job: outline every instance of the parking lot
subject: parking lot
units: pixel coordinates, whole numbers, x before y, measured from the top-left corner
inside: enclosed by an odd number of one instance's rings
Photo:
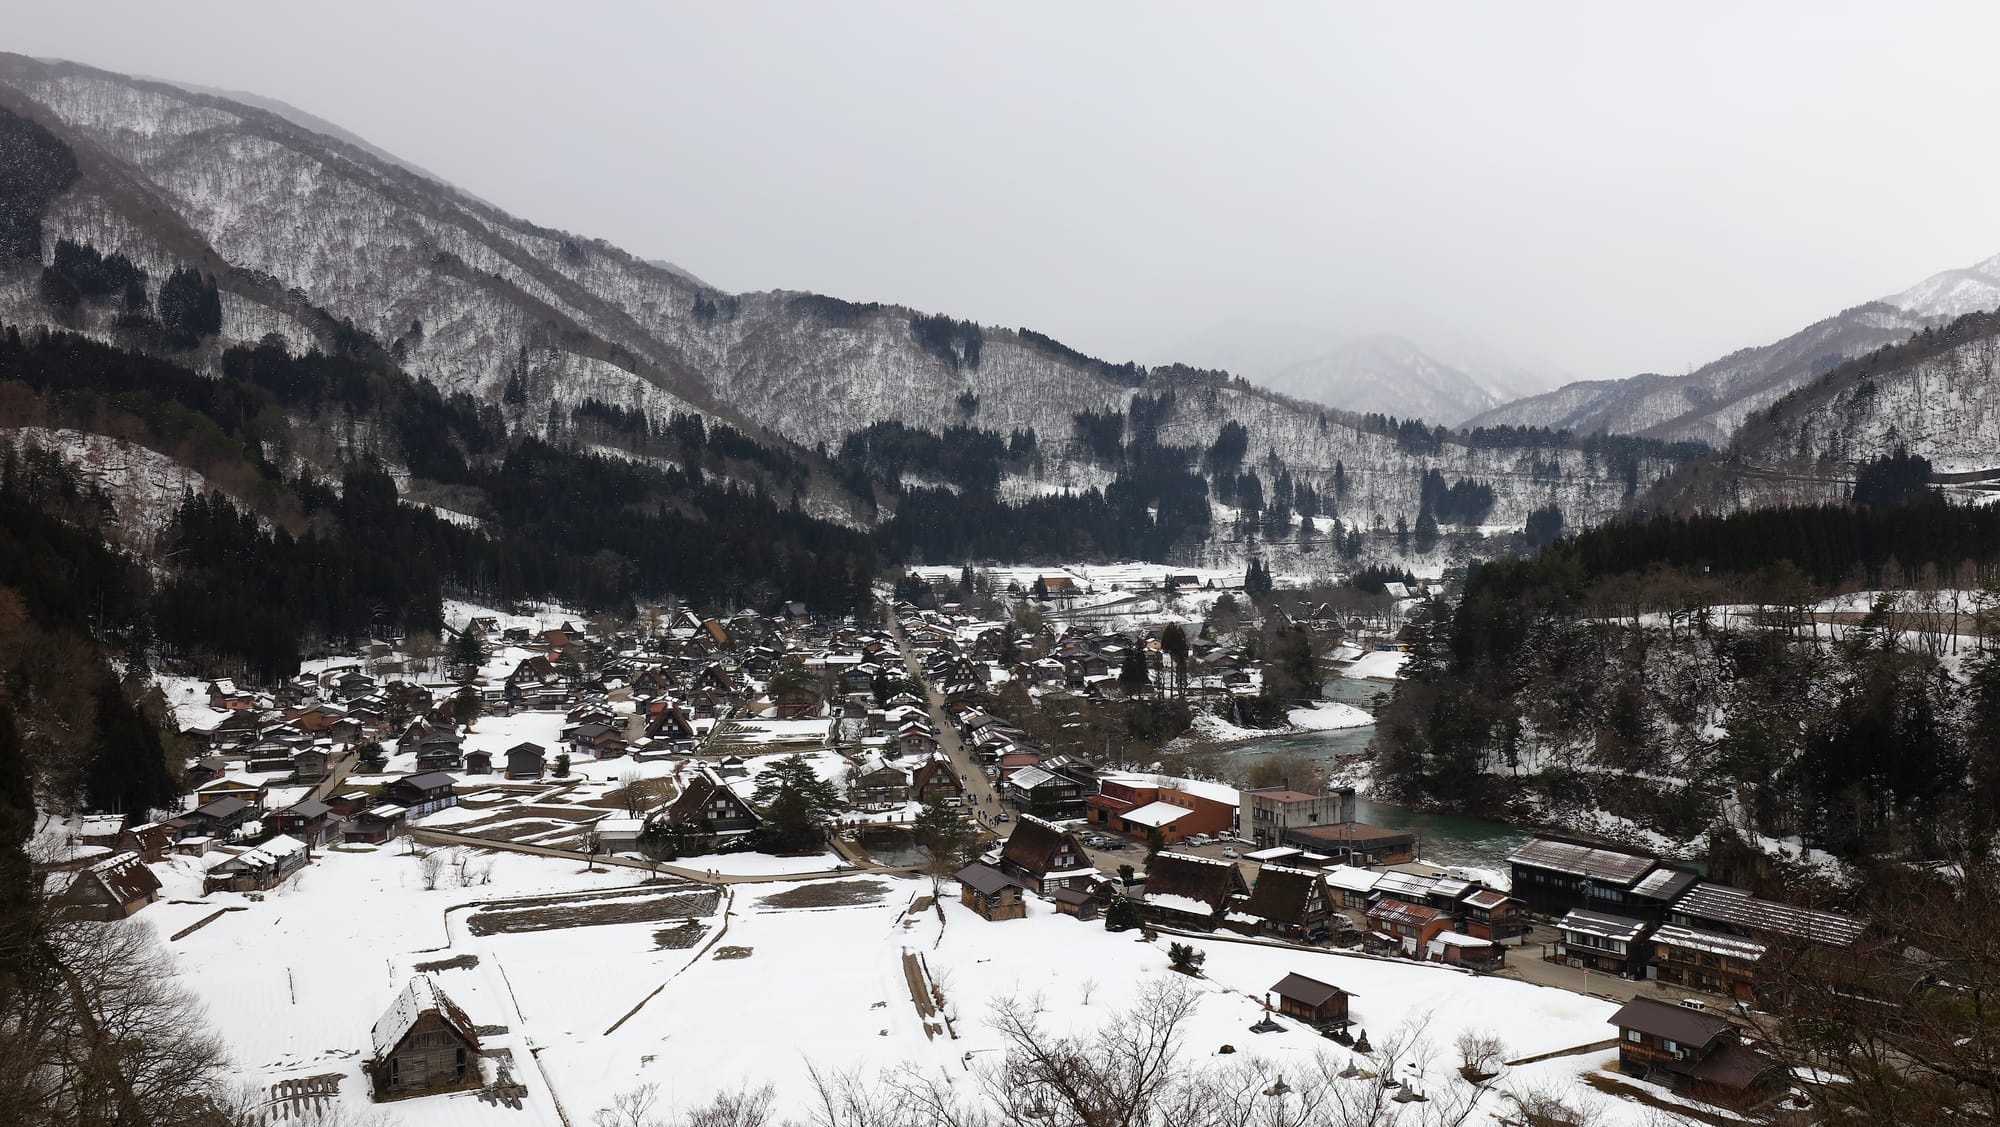
[[[1115,875],[1120,865],[1130,865],[1136,870],[1144,872],[1147,853],[1145,840],[1099,830],[1079,820],[1058,823],[1076,832],[1096,868],[1108,875]],[[1166,851],[1236,861],[1243,865],[1246,879],[1254,880],[1257,868],[1256,863],[1242,861],[1239,855],[1252,849],[1247,843],[1232,839],[1210,840],[1198,844],[1192,840],[1167,846]]]

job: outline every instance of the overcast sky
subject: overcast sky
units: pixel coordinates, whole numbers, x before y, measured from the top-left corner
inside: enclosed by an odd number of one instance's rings
[[[1349,331],[1458,332],[1587,378],[1679,371],[2000,250],[2000,147],[1991,143],[2000,94],[2000,5],[1578,5],[746,4],[149,3],[39,3],[16,10],[0,47],[269,96],[322,116],[520,216],[676,262],[726,290],[805,289],[1041,329],[1105,358],[1163,362],[1215,324],[1273,322]]]

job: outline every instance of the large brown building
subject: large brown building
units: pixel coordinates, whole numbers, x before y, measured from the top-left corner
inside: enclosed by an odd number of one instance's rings
[[[1610,1020],[1619,1030],[1620,1071],[1665,1085],[1676,1092],[1702,1101],[1740,1108],[1761,1104],[1783,1090],[1782,1072],[1771,1059],[1743,1044],[1736,1026],[1719,1016],[1641,996],[1629,1000]]]
[[[1725,995],[1742,1002],[1758,1001],[1759,965],[1766,951],[1765,945],[1742,937],[1677,925],[1663,925],[1649,939],[1655,949],[1652,970],[1660,983],[1709,993]]]
[[[1116,780],[1103,780],[1098,794],[1084,797],[1086,817],[1092,824],[1143,839],[1156,829],[1167,844],[1176,844],[1196,834],[1226,835],[1234,828],[1237,808],[1224,802],[1170,787],[1148,786]]]

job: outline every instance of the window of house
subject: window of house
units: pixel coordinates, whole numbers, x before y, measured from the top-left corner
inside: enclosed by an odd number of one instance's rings
[[[1640,1043],[1643,1039],[1641,1032],[1635,1029],[1628,1029],[1625,1034],[1626,1040],[1632,1043]]]

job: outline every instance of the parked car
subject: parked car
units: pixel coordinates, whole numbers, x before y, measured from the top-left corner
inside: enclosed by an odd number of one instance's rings
[[[1225,848],[1221,851],[1224,858],[1235,859],[1239,857],[1239,852],[1233,848]]]

